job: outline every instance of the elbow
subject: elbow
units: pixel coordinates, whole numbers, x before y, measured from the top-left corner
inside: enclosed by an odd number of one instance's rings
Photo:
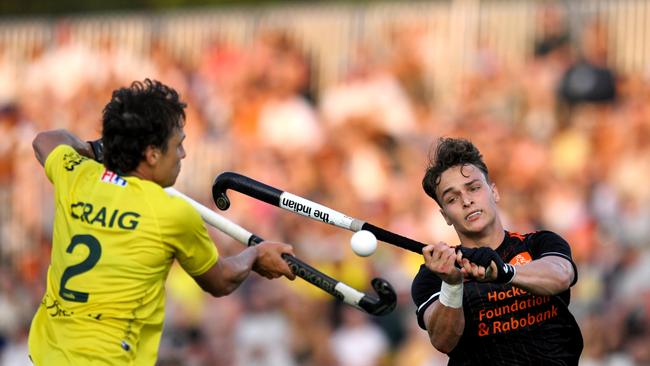
[[[565,259],[560,259],[558,267],[559,267],[557,273],[559,274],[557,282],[558,288],[559,286],[557,293],[559,293],[569,289],[573,283],[576,275],[574,268],[571,262]]]
[[[240,283],[232,282],[228,282],[217,294],[213,294],[214,297],[219,297],[226,296],[232,293],[238,288]]]
[[[34,138],[32,142],[32,147],[36,152],[38,145],[39,147],[39,142],[42,138],[42,133],[44,132],[39,132]]]
[[[203,288],[204,292],[205,291],[215,298],[222,297],[226,296],[234,292],[238,285],[233,283],[225,283],[221,284],[217,285],[219,286],[215,286],[208,288]]]
[[[70,134],[65,130],[60,129],[58,130],[54,130],[39,132],[32,141],[32,147],[36,157],[40,164],[44,165],[47,155],[60,144],[72,144],[74,141]]]
[[[212,297],[216,298],[223,297],[228,295],[233,291],[227,292],[229,291],[208,291],[208,292]]]
[[[433,347],[440,352],[445,354],[449,354],[456,346],[458,341],[454,342],[450,342],[449,339],[445,339],[438,337],[430,337],[430,341]]]
[[[43,156],[42,149],[43,141],[45,138],[45,133],[43,132],[39,132],[35,137],[32,142],[32,148],[36,157],[39,162],[43,163]]]
[[[240,284],[244,281],[248,273],[247,271],[242,271],[235,269],[227,258],[223,260],[218,260],[216,264],[205,273],[194,277],[196,283],[200,286],[202,290],[214,297],[222,297],[230,294],[238,288]]]
[[[558,279],[556,291],[552,291],[554,292],[549,295],[555,295],[563,292],[569,289],[571,285],[573,279],[573,275],[571,273]]]
[[[202,289],[206,292],[211,295],[211,296],[216,298],[225,296],[231,293],[224,290],[218,289]]]
[[[458,322],[463,324],[463,327],[458,327],[445,334],[432,332],[429,333],[429,337],[431,345],[437,350],[445,354],[449,354],[457,345],[462,335],[464,326],[464,321],[462,322]]]
[[[430,342],[435,349],[447,355],[456,348],[464,332],[465,324],[465,320],[462,308],[456,309],[448,308],[441,305],[436,301],[433,306],[429,308],[425,314],[425,318]],[[436,312],[434,315],[434,309]]]
[[[566,290],[570,288],[573,281],[573,273],[569,273],[569,274],[560,280],[560,287],[561,287],[559,292],[561,292]]]
[[[221,297],[226,296],[232,293],[239,285],[230,281],[225,281],[220,279],[215,281],[197,281],[202,290],[214,297]]]
[[[54,134],[56,130],[58,133],[58,129],[53,131],[42,131],[37,133],[32,142],[32,146],[35,148],[41,144],[43,140],[47,139],[48,137],[49,136],[53,134]]]
[[[447,354],[449,354],[453,348],[448,345],[441,342],[436,343],[432,341],[433,342],[431,342],[435,349],[442,353]]]
[[[565,291],[570,288],[573,281],[575,275],[572,267],[568,266],[569,267],[565,266],[562,270],[558,270],[558,275],[555,281],[554,286],[552,286],[546,295],[555,295]]]

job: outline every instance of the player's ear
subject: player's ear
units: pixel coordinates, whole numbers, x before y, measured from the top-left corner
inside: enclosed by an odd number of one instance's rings
[[[160,157],[161,154],[159,149],[151,145],[150,145],[145,149],[144,156],[146,161],[148,165],[155,165],[158,161]]]

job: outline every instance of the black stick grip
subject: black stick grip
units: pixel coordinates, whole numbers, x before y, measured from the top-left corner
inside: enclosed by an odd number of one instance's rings
[[[321,289],[340,300],[344,299],[344,295],[335,290],[335,286],[340,282],[323,273],[306,263],[291,255],[285,253],[281,256],[287,263],[293,273],[297,276]],[[264,239],[256,235],[252,235],[249,239],[249,246],[261,243]]]
[[[259,200],[278,207],[280,202],[280,197],[283,192],[278,189],[237,173],[229,172],[224,172],[215,178],[212,188],[212,193],[215,203],[220,210],[227,210],[230,205],[229,199],[227,198],[226,191],[232,189]]]
[[[313,267],[295,257],[288,254],[282,254],[283,259],[285,260],[294,274],[299,277],[321,289],[338,299],[344,301],[344,296],[334,288],[340,282],[319,271]]]
[[[425,246],[425,244],[378,227],[366,222],[362,226],[362,230],[366,230],[372,232],[378,240],[395,245],[404,249],[420,254],[422,254],[422,250]]]

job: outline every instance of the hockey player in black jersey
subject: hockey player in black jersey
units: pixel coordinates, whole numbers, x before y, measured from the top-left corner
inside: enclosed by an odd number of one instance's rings
[[[412,283],[412,296],[417,308],[416,312],[419,325],[428,332],[432,346],[449,356],[449,365],[577,365],[583,345],[580,329],[568,308],[570,297],[570,287],[576,283],[578,275],[568,242],[551,231],[540,231],[523,235],[504,230],[497,208],[500,197],[496,185],[490,181],[487,168],[478,149],[469,141],[462,139],[442,138],[439,143],[423,181],[424,191],[438,203],[441,213],[448,224],[453,226],[460,239],[460,246],[455,247],[443,242],[429,245],[422,250],[425,261]]]

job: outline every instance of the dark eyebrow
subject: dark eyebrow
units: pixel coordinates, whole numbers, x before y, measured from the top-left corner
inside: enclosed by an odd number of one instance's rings
[[[441,197],[444,197],[446,193],[447,194],[449,192],[453,190],[453,187],[450,187],[448,188],[441,193]]]
[[[475,183],[478,182],[480,182],[480,179],[473,179],[473,180],[464,184],[464,186],[470,186]],[[453,190],[453,187],[450,187],[446,189],[441,193],[441,197],[443,197],[449,192]]]

